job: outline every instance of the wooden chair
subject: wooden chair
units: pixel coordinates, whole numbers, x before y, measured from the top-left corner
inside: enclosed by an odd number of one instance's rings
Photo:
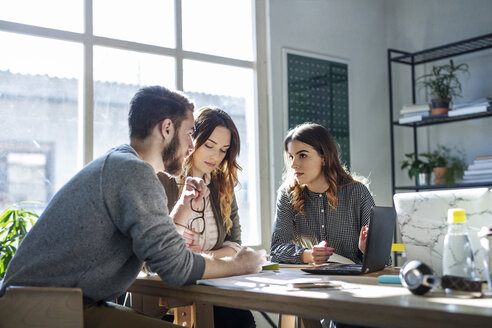
[[[213,305],[209,304],[195,303],[190,301],[174,298],[143,295],[136,293],[131,293],[131,304],[127,304],[135,310],[148,316],[161,319],[166,313],[170,313],[174,315],[174,324],[184,327],[190,328],[203,327],[214,328],[213,313]],[[201,318],[206,318],[204,322],[198,323],[196,322],[197,312],[199,312]]]
[[[5,295],[0,298],[0,328],[14,327],[19,328],[51,327],[70,328],[83,328],[83,303],[82,292],[80,288],[31,287],[22,287],[12,286],[7,288]]]

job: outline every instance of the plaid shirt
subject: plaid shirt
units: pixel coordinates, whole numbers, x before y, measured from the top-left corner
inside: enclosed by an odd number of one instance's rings
[[[291,198],[285,189],[278,194],[276,220],[274,226],[271,243],[271,260],[280,263],[302,263],[301,255],[304,250],[310,249],[324,239],[329,247],[333,247],[336,253],[346,257],[357,263],[362,263],[363,255],[358,247],[358,243],[361,227],[368,224],[371,208],[375,203],[369,191],[362,183],[355,182],[338,188],[338,205],[336,209],[332,209],[328,203],[328,199],[325,193],[316,193],[304,188],[303,193],[305,200],[304,210],[305,216],[300,214],[291,207]]]

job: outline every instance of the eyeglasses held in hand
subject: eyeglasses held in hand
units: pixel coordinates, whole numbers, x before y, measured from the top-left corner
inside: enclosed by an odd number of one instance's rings
[[[203,205],[201,209],[198,209],[194,207],[193,202],[194,198],[193,197],[190,201],[190,206],[192,211],[196,213],[201,214],[200,215],[194,218],[189,222],[188,227],[191,230],[198,234],[203,235],[203,234],[205,230],[205,222],[204,213],[206,205],[206,202],[204,197],[203,200]],[[195,187],[189,184],[184,184],[178,183],[177,185],[187,186],[192,188],[198,191]]]

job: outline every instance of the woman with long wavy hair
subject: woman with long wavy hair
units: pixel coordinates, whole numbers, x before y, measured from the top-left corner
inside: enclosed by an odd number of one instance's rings
[[[306,123],[296,127],[289,132],[284,140],[284,147],[286,171],[278,195],[276,216],[271,243],[271,261],[283,263],[325,263],[333,253],[346,257],[356,263],[361,263],[365,249],[365,243],[367,236],[367,226],[374,200],[366,186],[352,177],[340,162],[335,142],[329,131],[319,124]]]
[[[202,178],[208,186],[210,192],[200,204],[191,203],[192,215],[186,222],[175,219],[176,228],[183,236],[189,249],[195,252],[208,254],[217,257],[233,256],[241,249],[241,231],[234,189],[238,182],[237,174],[241,169],[236,160],[240,150],[240,140],[238,131],[230,116],[224,111],[216,107],[209,106],[200,109],[195,120],[195,130],[192,135],[194,143],[193,150],[185,160],[182,173],[179,177],[173,178],[162,172],[158,173],[159,179],[165,188],[168,199],[168,207],[171,212],[178,200],[187,177],[195,177]],[[228,327],[251,328],[255,327],[254,318],[251,311],[214,306],[214,324],[216,328]]]
[[[194,143],[193,150],[185,161],[181,175],[175,178],[169,176],[162,172],[157,175],[164,186],[168,197],[168,207],[171,211],[183,190],[185,179],[190,176],[202,178],[208,186],[210,191],[204,202],[198,204],[192,203],[192,215],[188,221],[175,221],[178,230],[187,241],[188,248],[196,252],[207,253],[217,257],[234,256],[241,247],[241,235],[237,204],[235,198],[234,189],[238,182],[237,173],[241,169],[236,160],[240,150],[240,138],[235,124],[226,112],[216,107],[209,106],[200,109],[195,120],[195,130],[192,135]]]

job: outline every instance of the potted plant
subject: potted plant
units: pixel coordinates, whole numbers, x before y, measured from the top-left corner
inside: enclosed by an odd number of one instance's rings
[[[401,169],[403,170],[408,169],[408,175],[410,179],[416,178],[418,185],[430,185],[430,173],[432,172],[432,168],[428,162],[423,162],[420,158],[416,158],[414,153],[406,153],[405,156],[405,160],[401,162]]]
[[[431,73],[426,74],[417,78],[416,83],[421,88],[425,87],[428,88],[432,96],[431,103],[431,115],[438,115],[446,113],[450,110],[449,105],[453,98],[461,96],[461,90],[462,92],[461,84],[458,78],[458,73],[468,73],[468,66],[465,62],[458,65],[454,64],[453,60],[450,60],[449,64],[438,66],[433,66]]]
[[[429,166],[433,168],[434,178],[434,184],[454,184],[458,180],[462,178],[467,166],[464,151],[456,148],[456,155],[451,154],[453,153],[451,148],[442,145],[438,145],[437,148],[433,152],[420,155],[428,159]]]
[[[7,207],[0,215],[0,279],[3,279],[8,265],[19,245],[27,233],[29,229],[34,223],[38,216],[36,213],[20,208]]]

